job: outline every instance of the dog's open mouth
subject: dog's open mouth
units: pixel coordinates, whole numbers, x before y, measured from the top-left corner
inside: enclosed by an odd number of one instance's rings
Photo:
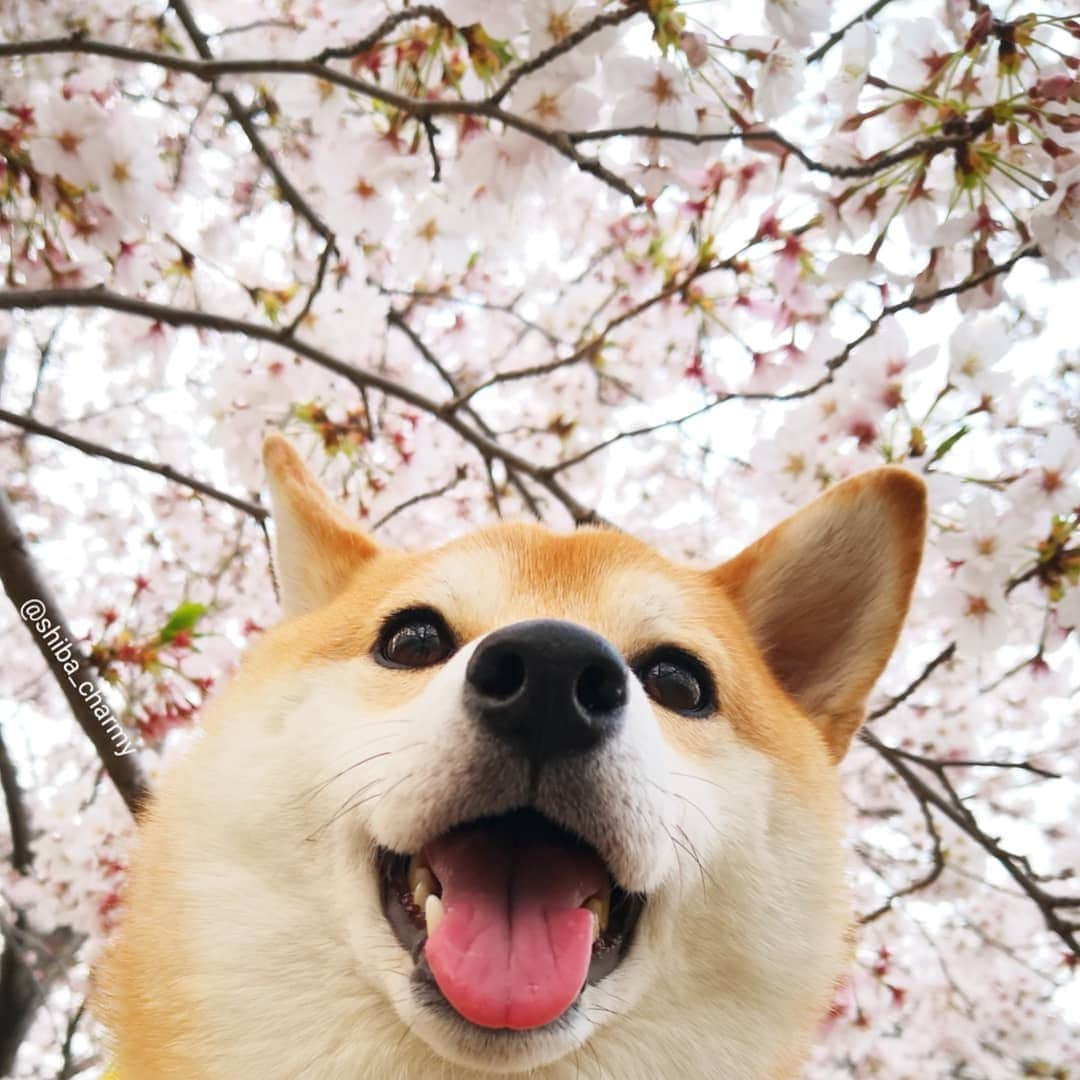
[[[520,810],[458,826],[410,856],[382,850],[378,859],[384,912],[401,943],[459,1016],[483,1028],[523,1030],[537,1028],[556,1020],[572,1006],[587,983],[596,983],[617,967],[628,949],[644,900],[619,888],[597,851],[534,811]]]

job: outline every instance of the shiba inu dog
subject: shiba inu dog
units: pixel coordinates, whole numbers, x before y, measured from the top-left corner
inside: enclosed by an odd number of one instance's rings
[[[266,442],[284,620],[249,651],[235,680],[211,708],[196,746],[167,770],[138,830],[121,928],[98,970],[97,1010],[111,1032],[120,1080],[462,1080],[495,1074],[535,1080],[776,1079],[795,1076],[851,950],[836,771],[901,628],[920,559],[926,513],[923,483],[902,469],[875,469],[840,483],[729,561],[705,570],[675,565],[624,533],[592,527],[561,535],[532,524],[495,524],[429,551],[410,553],[380,547],[333,507],[284,438]]]

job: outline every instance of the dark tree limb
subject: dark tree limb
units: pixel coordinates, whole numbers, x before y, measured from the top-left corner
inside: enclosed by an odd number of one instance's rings
[[[83,939],[68,927],[60,927],[47,934],[38,934],[33,931],[24,912],[9,904],[14,917],[9,920],[0,912],[0,936],[3,942],[3,954],[0,958],[0,1075],[11,1077],[19,1050],[39,1009],[45,1002],[50,987],[59,979],[72,963]]]
[[[5,494],[0,490],[0,578],[9,597],[20,615],[37,605],[42,609],[41,613],[57,630],[56,640],[66,639],[70,644],[71,655],[78,663],[77,671],[71,676],[64,669],[64,663],[50,649],[42,633],[28,620],[24,624],[68,703],[77,722],[93,745],[104,768],[131,812],[136,814],[147,793],[145,778],[134,753],[118,754],[116,741],[95,714],[87,699],[96,693],[101,701],[100,688],[67,623],[48,583],[44,580],[32,558]],[[117,720],[110,715],[112,732],[122,731]],[[78,686],[89,687],[85,694],[79,692]]]
[[[12,1075],[16,1056],[40,1004],[36,983],[15,942],[5,937],[0,962],[0,1075]],[[0,730],[0,778],[12,840],[10,859],[13,868],[19,873],[26,873],[30,868],[33,856],[28,816],[16,772]],[[22,928],[26,922],[21,912],[16,914],[16,925]]]
[[[0,786],[3,792],[4,801],[12,839],[11,862],[14,869],[20,873],[29,871],[32,859],[30,824],[14,764],[7,749],[2,730],[0,728]]]

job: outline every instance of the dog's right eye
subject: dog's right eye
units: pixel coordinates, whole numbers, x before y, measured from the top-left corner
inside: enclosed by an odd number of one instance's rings
[[[703,716],[714,708],[715,700],[712,682],[703,664],[696,658],[678,649],[665,647],[636,664],[635,671],[649,697],[665,708],[689,717]]]
[[[392,617],[383,627],[375,653],[375,658],[386,666],[398,668],[423,668],[440,663],[454,653],[454,641],[443,619],[431,610],[419,609],[402,612]]]

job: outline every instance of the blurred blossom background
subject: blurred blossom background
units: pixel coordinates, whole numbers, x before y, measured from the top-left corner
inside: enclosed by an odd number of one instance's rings
[[[856,956],[822,1028],[806,1077],[1080,1077],[1080,785],[1080,532],[1080,393],[1076,274],[1080,269],[1080,15],[1059,3],[598,0],[452,0],[411,9],[394,2],[310,0],[6,0],[0,11],[0,484],[5,531],[0,570],[9,593],[43,581],[137,754],[100,757],[13,603],[0,607],[0,929],[0,1073],[18,1077],[101,1077],[106,1063],[85,999],[91,963],[118,918],[131,816],[126,804],[193,735],[201,707],[249,641],[276,619],[259,448],[265,432],[285,431],[337,499],[384,543],[419,548],[497,518],[538,519],[557,529],[602,520],[634,533],[677,560],[717,561],[841,478],[886,462],[918,472],[930,486],[931,532],[910,621],[842,773],[850,811],[848,858],[860,924]]]

